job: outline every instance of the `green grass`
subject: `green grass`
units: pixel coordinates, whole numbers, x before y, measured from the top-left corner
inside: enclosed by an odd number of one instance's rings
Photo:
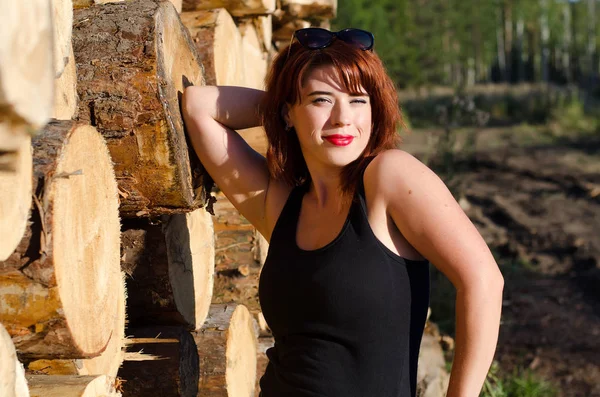
[[[485,381],[480,397],[552,397],[557,395],[557,389],[553,384],[539,376],[529,369],[515,368],[512,373],[502,375],[498,364],[494,362]]]

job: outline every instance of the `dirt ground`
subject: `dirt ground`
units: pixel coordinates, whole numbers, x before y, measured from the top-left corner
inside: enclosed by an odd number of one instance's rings
[[[552,382],[559,391],[559,396],[600,396],[600,137],[575,139],[559,138],[537,144],[519,135],[519,129],[487,129],[477,133],[471,155],[460,159],[454,165],[452,175],[448,182],[463,208],[476,225],[496,256],[505,277],[505,287],[501,331],[496,357],[504,373],[510,373],[516,368],[525,368]],[[421,158],[428,159],[435,170],[436,158],[431,155],[432,144],[435,140],[436,132],[416,131],[406,139],[405,149]]]

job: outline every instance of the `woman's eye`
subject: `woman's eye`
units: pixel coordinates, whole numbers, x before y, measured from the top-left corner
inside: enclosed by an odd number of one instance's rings
[[[357,103],[366,104],[367,102],[366,100],[362,99],[357,99],[350,102],[353,103]]]
[[[316,103],[321,102],[321,103],[325,102],[329,102],[330,101],[326,98],[317,98],[312,102]]]

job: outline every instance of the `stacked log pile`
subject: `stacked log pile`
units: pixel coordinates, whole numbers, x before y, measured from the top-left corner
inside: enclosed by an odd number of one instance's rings
[[[2,396],[134,396],[165,395],[258,396],[258,381],[266,366],[265,350],[273,345],[258,305],[258,276],[268,248],[265,239],[239,215],[222,193],[216,193],[215,223],[209,213],[212,209],[211,184],[187,141],[179,105],[184,88],[190,85],[217,84],[262,88],[271,56],[292,37],[280,30],[288,23],[322,25],[335,14],[335,3],[321,0],[303,6],[301,1],[242,0],[34,0],[35,4],[7,3],[1,20],[0,71],[0,364]],[[263,129],[239,131],[257,151],[265,154],[267,145]]]

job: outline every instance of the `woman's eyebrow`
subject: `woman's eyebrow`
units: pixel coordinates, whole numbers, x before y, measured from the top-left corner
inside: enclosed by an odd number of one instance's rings
[[[322,91],[315,91],[309,94],[308,95],[308,96],[323,95],[334,95],[330,92]]]

